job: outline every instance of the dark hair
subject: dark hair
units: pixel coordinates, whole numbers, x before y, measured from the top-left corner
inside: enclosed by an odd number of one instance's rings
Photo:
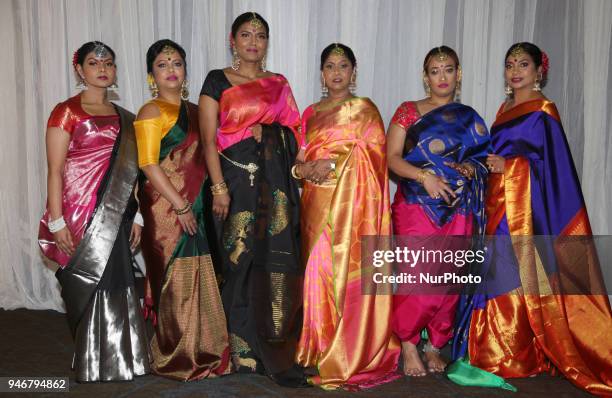
[[[529,42],[520,42],[514,44],[510,47],[506,53],[504,60],[508,59],[512,52],[520,48],[524,52],[528,54],[532,59],[537,68],[542,65],[542,52],[538,46]]]
[[[507,51],[504,60],[506,61],[513,51],[519,50],[528,54],[534,62],[536,69],[543,65],[543,53],[541,49],[536,45],[532,43],[528,42],[519,42],[512,45]],[[547,82],[547,71],[545,67],[542,73],[540,83],[541,87],[545,86]]]
[[[427,66],[431,58],[439,54],[444,54],[450,57],[455,61],[456,67],[460,66],[459,58],[456,52],[451,48],[445,45],[440,46],[432,48],[425,57],[423,64],[423,71],[427,72]]]
[[[353,68],[356,66],[356,58],[352,49],[345,45],[341,43],[333,43],[329,45],[322,51],[321,56],[320,70],[323,70],[323,67],[333,50],[337,48],[343,51],[345,55],[351,63]]]
[[[152,73],[153,69],[153,64],[156,57],[163,51],[164,47],[168,46],[174,49],[179,53],[183,60],[185,67],[186,74],[187,72],[186,52],[180,45],[173,41],[168,39],[163,39],[157,41],[150,46],[147,52],[146,57],[147,73]]]
[[[246,22],[250,22],[257,19],[262,23],[264,27],[266,32],[266,36],[269,37],[269,26],[266,20],[259,14],[255,12],[247,12],[240,15],[236,18],[232,24],[231,29],[231,34],[233,38],[235,38],[239,28]]]
[[[115,52],[106,44],[99,41],[92,41],[83,44],[82,46],[78,48],[74,54],[73,59],[73,65],[75,68],[77,64],[83,66],[86,56],[100,46],[104,47],[108,51],[112,57],[115,62]]]

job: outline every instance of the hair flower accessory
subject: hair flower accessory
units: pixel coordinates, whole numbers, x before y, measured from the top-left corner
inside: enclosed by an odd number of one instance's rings
[[[72,59],[72,64],[75,69],[78,62],[78,50],[74,52]]]
[[[542,52],[542,71],[543,75],[547,75],[549,68],[549,58],[547,54],[543,51]]]

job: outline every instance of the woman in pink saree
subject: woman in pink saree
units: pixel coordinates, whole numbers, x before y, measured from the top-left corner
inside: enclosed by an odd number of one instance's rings
[[[129,380],[149,372],[148,344],[132,268],[132,251],[139,242],[141,227],[134,219],[138,207],[133,192],[138,172],[136,147],[133,126],[134,115],[109,101],[107,95],[107,88],[114,84],[116,73],[115,58],[113,50],[101,42],[87,42],[74,53],[73,65],[80,80],[79,86],[84,91],[56,106],[49,118],[46,135],[48,170],[48,187],[47,208],[40,223],[39,244],[46,260],[59,268],[56,274],[60,282],[70,328],[75,341],[73,365],[78,382]]]
[[[308,107],[303,114],[303,129],[307,137],[305,163],[296,166],[293,175],[305,179],[301,201],[302,260],[306,265],[304,288],[304,322],[296,359],[300,365],[311,368],[316,373],[308,381],[324,389],[342,388],[352,390],[372,387],[394,380],[399,376],[396,371],[400,351],[398,342],[391,332],[392,295],[383,292],[381,287],[368,283],[370,279],[362,275],[362,256],[364,235],[390,237],[391,231],[384,128],[378,109],[370,99],[355,97],[349,88],[354,86],[356,59],[351,49],[338,42],[326,47],[321,56],[322,85],[329,91],[329,96],[321,101]]]

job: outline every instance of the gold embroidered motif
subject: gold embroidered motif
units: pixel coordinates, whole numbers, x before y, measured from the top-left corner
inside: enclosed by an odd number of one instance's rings
[[[445,149],[445,145],[443,141],[439,139],[434,139],[429,143],[428,147],[429,151],[434,154],[441,154]]]
[[[486,130],[485,126],[478,122],[475,122],[475,129],[478,135],[482,136],[485,135],[486,131]]]
[[[226,226],[223,236],[223,245],[225,249],[229,251],[232,250],[228,257],[233,264],[238,264],[238,260],[242,253],[248,252],[248,248],[246,247],[245,240],[250,232],[255,218],[253,213],[248,211],[242,211],[231,216]]]
[[[289,222],[288,215],[288,201],[287,197],[285,193],[277,189],[272,193],[273,199],[272,218],[271,223],[268,228],[269,235],[273,236],[283,231],[287,226]]]

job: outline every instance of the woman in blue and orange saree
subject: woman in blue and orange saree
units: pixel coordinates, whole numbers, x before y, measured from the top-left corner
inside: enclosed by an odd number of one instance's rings
[[[491,174],[487,190],[486,211],[488,219],[485,231],[496,239],[487,245],[489,258],[482,268],[483,282],[476,294],[464,301],[453,345],[454,358],[464,357],[464,362],[502,377],[512,378],[532,376],[542,372],[561,373],[575,385],[597,395],[612,395],[612,342],[609,338],[612,322],[609,302],[601,281],[597,255],[590,237],[592,233],[577,173],[556,106],[540,92],[548,67],[547,57],[536,45],[523,42],[511,46],[506,55],[505,64],[506,89],[510,99],[501,106],[491,130],[493,150],[487,161]],[[469,385],[458,371],[452,376]]]
[[[138,172],[136,148],[133,126],[134,114],[108,101],[107,89],[114,85],[116,75],[115,54],[111,48],[100,42],[87,42],[74,53],[73,66],[79,79],[80,93],[57,105],[49,118],[46,136],[48,171],[48,187],[47,208],[40,223],[39,244],[45,258],[59,268],[56,274],[61,286],[69,324],[75,343],[73,362],[77,382],[124,381],[149,372],[149,354],[144,322],[135,283],[132,252],[140,240],[141,222],[134,219],[138,206],[134,194]]]
[[[454,50],[446,46],[433,48],[426,56],[423,67],[427,98],[419,101],[402,103],[398,108],[389,126],[388,143],[389,167],[400,179],[392,208],[395,244],[415,250],[463,251],[472,248],[472,234],[484,235],[484,186],[487,173],[485,162],[490,144],[489,135],[484,122],[477,112],[468,106],[454,102],[461,79],[459,60]],[[400,284],[394,296],[393,330],[401,340],[405,374],[411,376],[425,376],[427,372],[417,350],[423,329],[427,330],[428,340],[423,349],[428,372],[443,372],[446,364],[439,354],[440,350],[451,339],[454,319],[460,290],[454,285],[430,287],[427,282],[417,285]],[[422,260],[417,264],[406,266],[398,265],[396,273],[413,273],[419,283],[421,274],[442,276],[448,271],[455,272],[454,265],[449,268],[436,263]],[[457,267],[457,274],[463,273]]]
[[[185,51],[175,42],[166,39],[155,42],[148,50],[146,58],[149,85],[154,98],[142,106],[134,123],[138,148],[138,163],[144,175],[139,187],[140,206],[145,222],[142,240],[142,250],[147,272],[145,295],[146,314],[153,318],[155,332],[151,344],[153,357],[152,370],[158,375],[184,381],[220,376],[231,371],[226,323],[205,229],[203,210],[206,170],[200,138],[197,106],[189,102],[186,81]]]
[[[249,12],[238,16],[232,25],[230,41],[234,57],[231,67],[209,71],[200,94],[200,120],[209,175],[207,210],[210,221],[214,261],[222,276],[222,298],[228,325],[232,360],[237,372],[262,372],[281,385],[297,387],[305,384],[303,372],[294,362],[296,344],[301,328],[302,289],[303,269],[299,260],[299,193],[297,182],[289,175],[301,145],[300,116],[289,83],[284,76],[266,70],[265,65],[269,31],[267,22],[257,13]]]

